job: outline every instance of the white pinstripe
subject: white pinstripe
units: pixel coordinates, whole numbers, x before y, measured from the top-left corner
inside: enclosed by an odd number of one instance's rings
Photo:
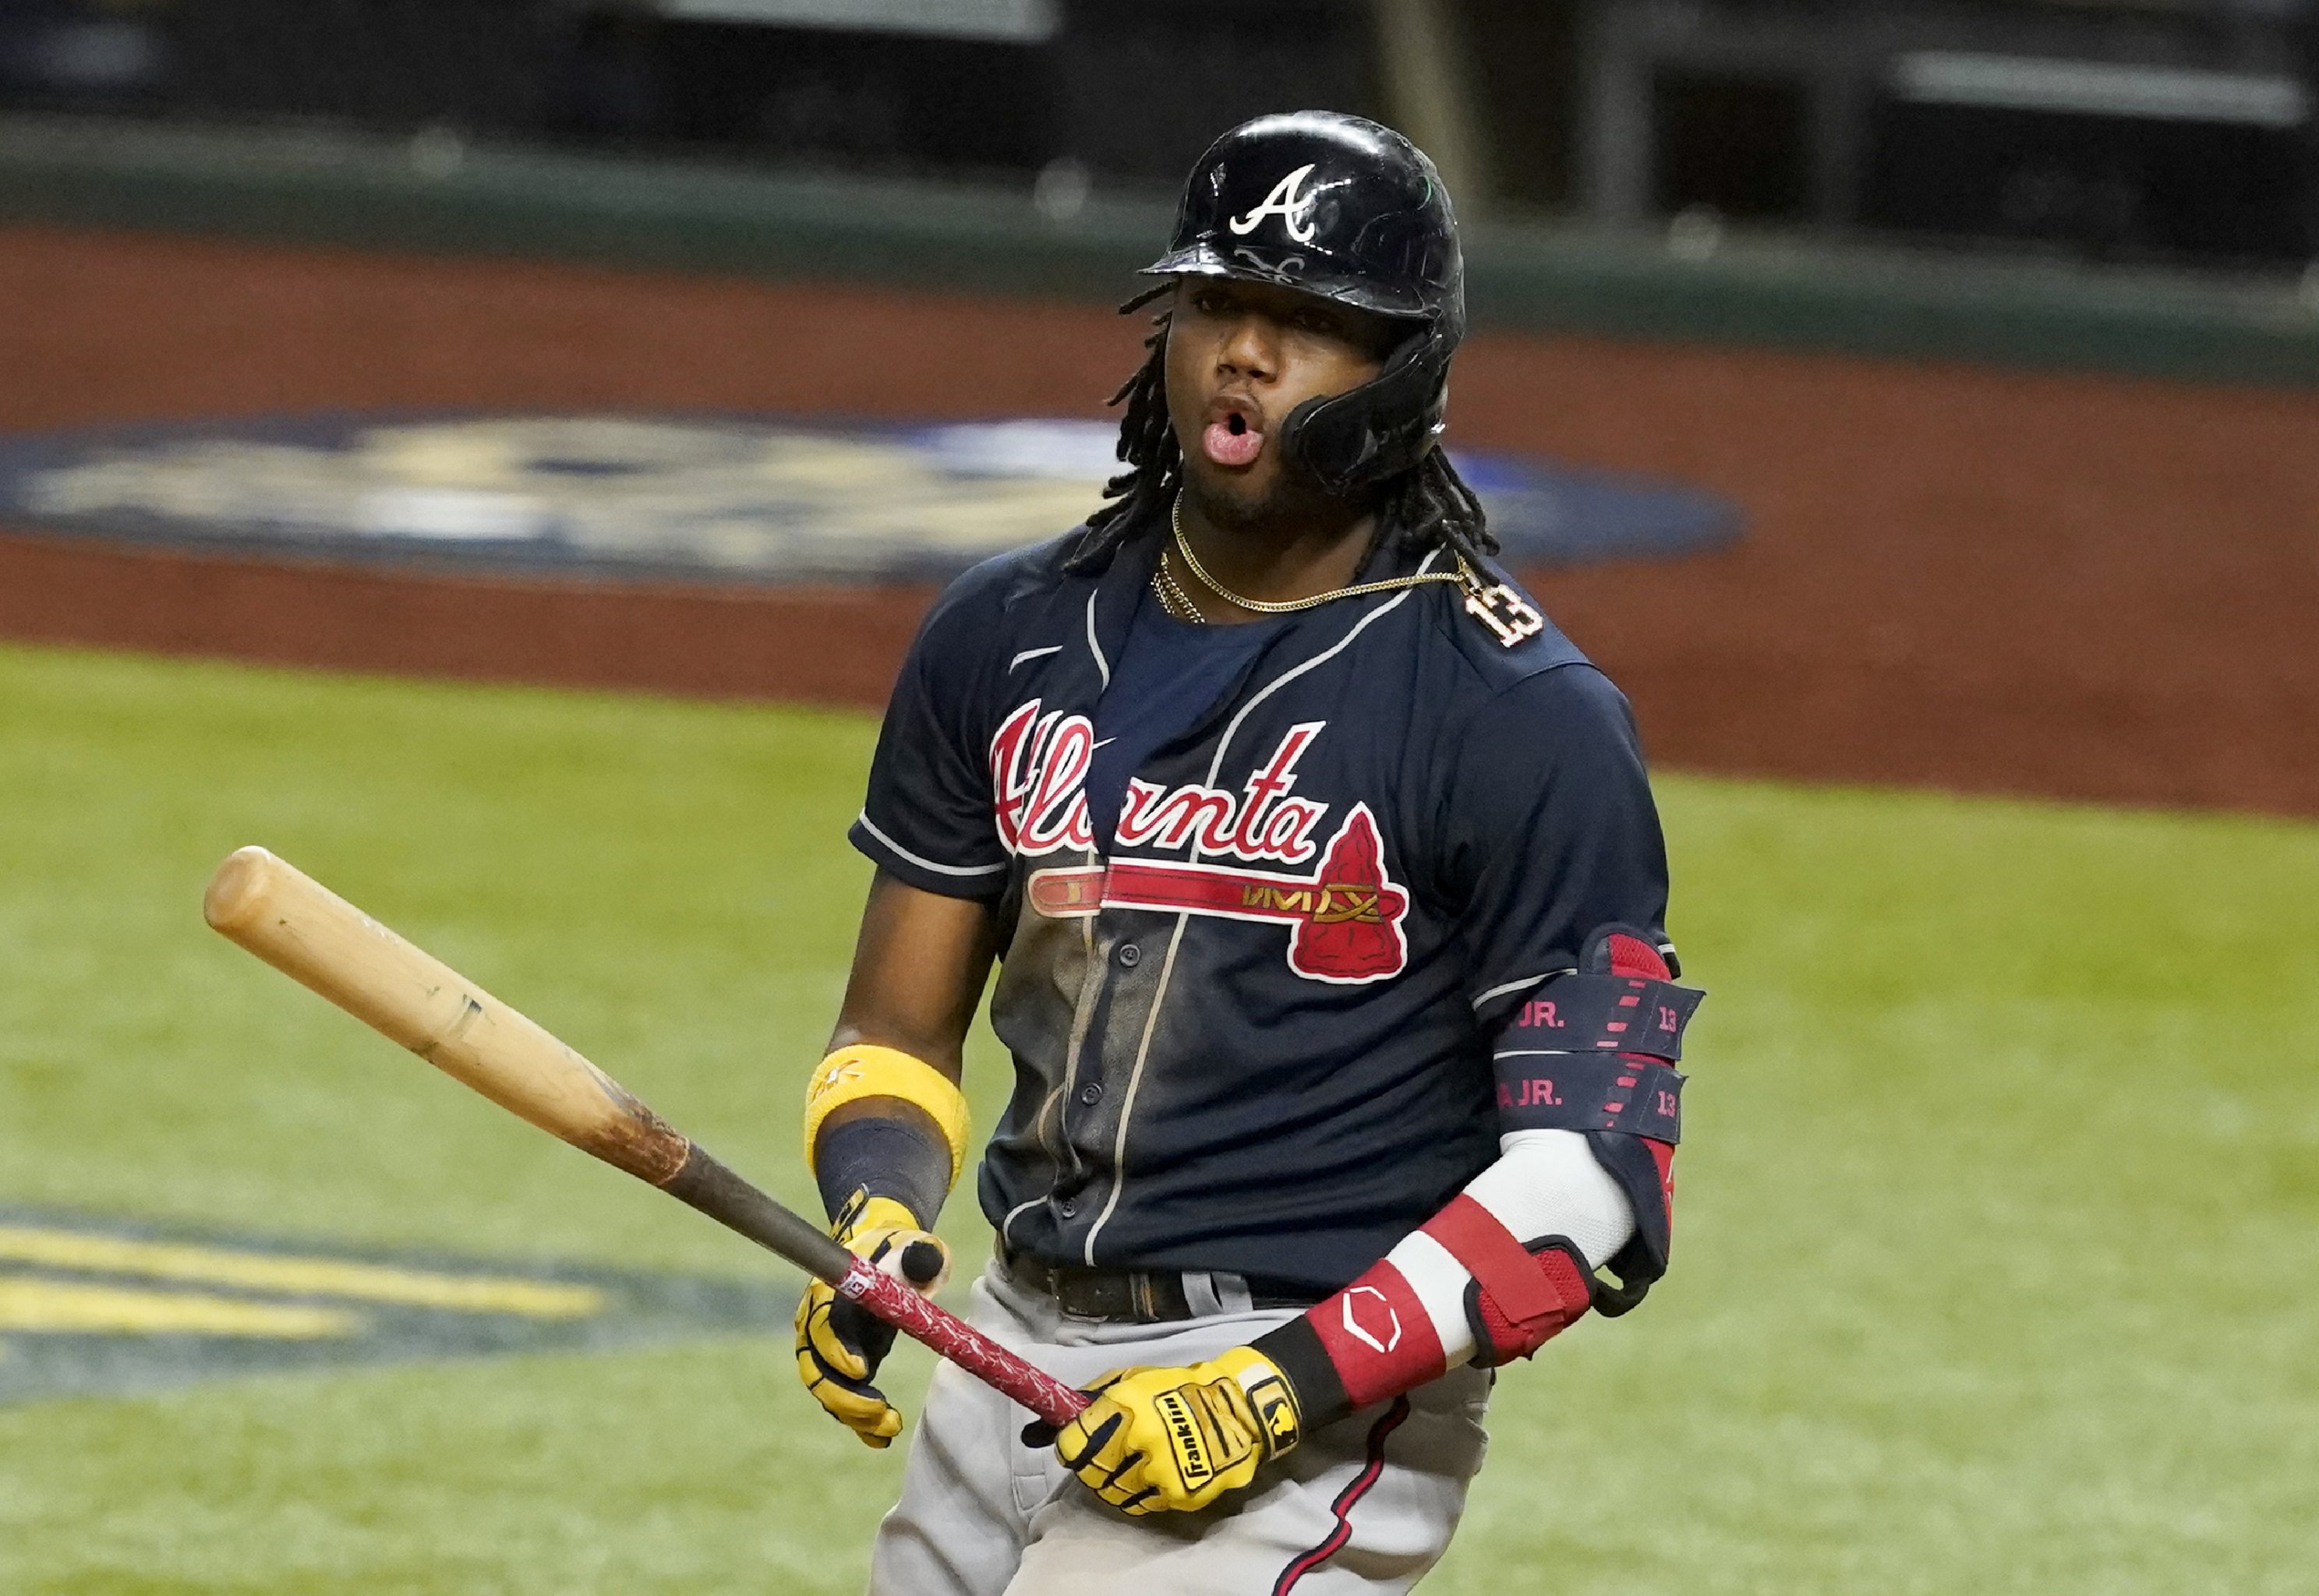
[[[1090,592],[1086,613],[1087,644],[1099,672],[1103,688],[1107,690],[1111,677],[1110,667],[1101,649],[1096,628],[1096,612],[1097,593]]]
[[[1527,988],[1560,976],[1576,973],[1575,967],[1564,967],[1538,974],[1523,978],[1489,988],[1471,1000],[1471,1006],[1477,1009],[1493,998]]]

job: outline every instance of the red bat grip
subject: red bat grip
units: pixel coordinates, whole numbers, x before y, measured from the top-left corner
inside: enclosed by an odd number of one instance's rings
[[[1089,1396],[1038,1369],[898,1280],[856,1256],[835,1290],[1026,1408],[1051,1425],[1063,1426],[1088,1405]]]
[[[1064,1425],[1089,1403],[1086,1394],[1044,1374],[924,1297],[917,1291],[873,1267],[796,1213],[781,1205],[697,1145],[689,1146],[681,1166],[662,1189],[829,1284],[839,1293],[1053,1424]]]

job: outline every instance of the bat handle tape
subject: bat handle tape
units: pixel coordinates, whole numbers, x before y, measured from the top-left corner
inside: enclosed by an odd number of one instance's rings
[[[832,1283],[838,1293],[919,1341],[1055,1427],[1065,1425],[1089,1404],[1087,1395],[1042,1371],[891,1276],[857,1257],[853,1259],[842,1278]]]
[[[838,1293],[1059,1428],[1088,1405],[1086,1394],[1045,1374],[926,1298],[913,1287],[875,1267],[799,1214],[779,1204],[697,1144],[686,1144],[681,1166],[662,1189],[833,1286]]]

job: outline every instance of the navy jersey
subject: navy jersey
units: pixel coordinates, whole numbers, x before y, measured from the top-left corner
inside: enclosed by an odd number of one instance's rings
[[[1456,584],[1436,583],[1322,606],[1276,627],[1218,681],[1213,700],[1139,763],[1100,838],[1087,799],[1105,701],[1158,555],[1155,539],[1131,542],[1097,574],[1065,571],[1078,536],[988,561],[952,584],[925,619],[895,687],[853,841],[884,870],[914,888],[990,901],[1004,930],[990,1022],[1014,1059],[1015,1092],[981,1163],[979,1197],[1008,1247],[1054,1263],[1241,1273],[1270,1287],[1324,1294],[1345,1285],[1438,1211],[1498,1154],[1490,1042],[1540,981],[1574,968],[1589,933],[1613,921],[1658,932],[1667,896],[1663,842],[1628,707],[1614,687],[1550,626],[1511,645],[1467,611]],[[1382,557],[1397,573],[1439,567],[1438,555]]]

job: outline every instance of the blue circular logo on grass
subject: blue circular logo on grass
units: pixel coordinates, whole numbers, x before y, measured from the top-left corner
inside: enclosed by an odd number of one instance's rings
[[[510,572],[699,580],[865,582],[944,579],[997,552],[1052,537],[1083,519],[1116,471],[1114,424],[1105,421],[1019,419],[936,424],[850,423],[745,416],[528,415],[329,416],[0,437],[0,522],[12,527],[192,547]],[[1736,538],[1742,520],[1730,502],[1673,482],[1569,469],[1512,455],[1452,450],[1453,458],[1484,501],[1511,564],[1552,564],[1683,555]]]

